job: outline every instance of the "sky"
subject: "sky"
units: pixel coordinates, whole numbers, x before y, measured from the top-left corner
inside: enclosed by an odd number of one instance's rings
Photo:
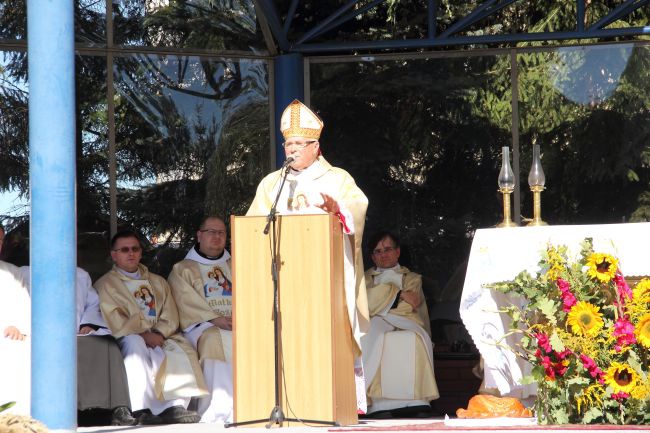
[[[28,201],[24,198],[20,198],[18,192],[14,191],[8,191],[6,192],[0,192],[0,217],[6,215],[12,216],[16,216],[24,214],[25,210],[22,206],[28,204]]]

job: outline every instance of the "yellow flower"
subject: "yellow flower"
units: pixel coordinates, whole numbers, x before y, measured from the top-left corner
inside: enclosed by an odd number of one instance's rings
[[[647,298],[650,303],[650,280],[646,279],[642,279],[633,289],[633,299],[642,300]]]
[[[587,272],[592,279],[596,279],[602,283],[606,283],[613,279],[616,273],[618,266],[618,260],[610,255],[601,253],[592,253],[587,260],[588,271]]]
[[[584,301],[581,301],[572,307],[568,314],[567,320],[567,324],[571,326],[571,329],[574,334],[584,336],[596,336],[603,327],[604,323],[600,312],[600,308]]]
[[[554,264],[547,272],[546,274],[549,280],[553,281],[557,280],[560,276],[565,270],[564,266],[563,266],[559,264]]]
[[[650,313],[643,315],[639,321],[635,328],[635,332],[637,340],[640,344],[647,348],[650,348]]]
[[[598,383],[596,383],[591,385],[584,389],[582,393],[577,395],[574,397],[576,401],[578,413],[582,413],[583,406],[587,407],[598,406],[602,405],[602,401],[605,394],[605,389]]]
[[[624,392],[630,394],[636,391],[635,390],[639,377],[638,373],[628,365],[616,362],[613,362],[612,364],[605,374],[604,378],[607,385],[608,385],[612,388],[614,393]]]
[[[636,387],[631,394],[632,397],[640,400],[644,400],[650,397],[650,380],[648,378],[644,381],[639,380],[639,384]]]

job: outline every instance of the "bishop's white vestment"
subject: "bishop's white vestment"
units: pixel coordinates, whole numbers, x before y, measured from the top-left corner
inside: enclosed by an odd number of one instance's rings
[[[302,171],[290,170],[277,205],[277,210],[281,215],[326,213],[316,205],[324,203],[320,193],[328,194],[336,200],[340,208],[339,217],[345,234],[344,249],[344,280],[348,313],[353,337],[353,347],[355,351],[355,373],[357,388],[357,401],[360,412],[365,412],[366,406],[361,358],[361,336],[369,327],[368,305],[365,286],[361,245],[368,201],[366,197],[356,184],[351,175],[344,170],[331,165],[320,155],[311,165]],[[284,168],[269,174],[260,182],[254,199],[246,215],[262,216],[268,215],[279,190]]]

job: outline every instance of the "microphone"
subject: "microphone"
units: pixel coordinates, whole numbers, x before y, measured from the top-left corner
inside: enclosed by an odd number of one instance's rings
[[[283,164],[283,167],[287,167],[288,166],[293,162],[295,161],[295,158],[289,155]]]

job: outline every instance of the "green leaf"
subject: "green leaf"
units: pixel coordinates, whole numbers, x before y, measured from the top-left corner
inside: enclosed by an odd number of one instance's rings
[[[630,351],[628,357],[627,362],[630,366],[631,367],[638,372],[644,371],[644,370],[637,353],[634,351]]]
[[[603,412],[601,407],[597,406],[590,406],[583,415],[583,422],[586,424],[592,424],[599,423],[603,422]]]
[[[552,300],[546,297],[542,297],[537,301],[536,305],[542,313],[549,321],[554,327],[557,323],[556,313],[557,309],[557,304]]]
[[[555,424],[568,424],[569,422],[569,415],[566,409],[566,407],[559,407],[557,408],[553,408],[551,412],[551,415],[553,419]]]
[[[17,403],[14,401],[10,402],[0,405],[0,412],[2,412],[14,406]]]
[[[582,387],[590,384],[591,380],[585,377],[580,376],[576,376],[571,378],[565,383],[570,386],[574,385],[578,385]]]
[[[521,385],[527,385],[532,384],[537,382],[535,378],[531,375],[527,375],[522,377],[521,382],[520,380]]]
[[[554,331],[550,336],[549,340],[552,347],[554,351],[559,352],[560,352],[564,351],[566,347],[565,346],[563,342],[556,332]]]

